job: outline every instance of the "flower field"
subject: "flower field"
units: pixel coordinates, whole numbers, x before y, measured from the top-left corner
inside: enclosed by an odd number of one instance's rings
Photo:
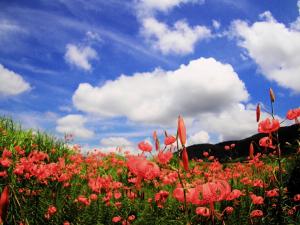
[[[186,142],[186,132],[183,117],[178,117],[178,131],[176,136],[166,135],[161,145],[155,131],[153,137],[154,147],[146,142],[140,142],[138,146],[141,151],[141,155],[133,155],[121,149],[115,153],[106,154],[96,150],[86,155],[81,155],[78,146],[69,147],[65,142],[56,139],[46,134],[22,129],[10,119],[1,116],[0,121],[0,194],[0,218],[2,224],[59,224],[63,225],[76,224],[203,224],[300,224],[300,193],[293,196],[289,195],[286,185],[289,178],[289,173],[299,158],[299,146],[295,145],[295,154],[285,157],[281,157],[280,146],[276,146],[276,132],[280,125],[278,120],[272,118],[259,122],[258,126],[259,132],[269,133],[268,139],[261,140],[261,145],[272,149],[276,152],[272,154],[256,154],[252,145],[249,146],[249,156],[247,160],[235,163],[227,162],[222,164],[207,154],[203,159],[189,161],[185,146]],[[296,120],[300,113],[299,109],[289,111],[287,115],[288,119]],[[152,152],[152,157],[145,157],[146,152]],[[257,111],[257,121],[259,121],[260,107]],[[176,149],[179,145],[184,147]]]

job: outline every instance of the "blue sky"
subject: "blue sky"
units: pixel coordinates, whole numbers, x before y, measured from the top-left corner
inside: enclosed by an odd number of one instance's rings
[[[214,142],[245,137],[256,132],[254,107],[259,101],[265,109],[269,108],[268,90],[271,86],[276,94],[276,115],[284,119],[287,109],[299,107],[300,79],[300,1],[294,0],[286,1],[248,0],[113,0],[107,1],[97,0],[70,0],[40,1],[1,0],[0,9],[0,114],[11,116],[28,128],[40,129],[61,137],[66,133],[74,133],[76,142],[88,148],[98,147],[106,149],[118,146],[134,147],[139,140],[150,139],[154,129],[162,136],[164,128],[170,133],[175,133],[177,116],[181,114],[185,119],[189,136],[189,143]]]

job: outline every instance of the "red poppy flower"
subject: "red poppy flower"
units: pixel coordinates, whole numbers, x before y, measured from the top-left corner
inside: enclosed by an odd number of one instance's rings
[[[224,213],[225,211],[227,215],[231,215],[234,210],[234,208],[230,206],[228,206],[224,209]]]
[[[165,153],[161,151],[160,151],[157,156],[157,162],[164,165],[168,163],[171,159],[173,157],[173,153],[170,151],[165,152]]]
[[[264,204],[264,200],[262,196],[258,196],[254,194],[251,194],[250,197],[252,199],[252,203],[256,205],[260,205]]]
[[[226,199],[226,200],[230,201],[238,198],[243,195],[245,195],[240,191],[241,190],[235,189],[231,192],[230,192]]]
[[[260,210],[254,210],[250,213],[250,217],[253,218],[262,217],[263,216],[263,212]]]
[[[259,140],[259,145],[263,147],[266,147],[270,148],[275,149],[275,146],[272,145],[272,139],[271,139],[268,137],[264,137]]]
[[[116,223],[120,222],[122,218],[120,216],[116,216],[112,218],[112,222]]]
[[[258,132],[263,133],[269,133],[277,131],[279,129],[280,125],[279,121],[276,119],[272,119],[272,121],[268,118],[262,121],[258,124]]]
[[[266,196],[269,197],[275,197],[279,196],[278,189],[277,188],[267,191],[266,192]]]
[[[151,152],[152,150],[152,146],[147,142],[143,141],[139,143],[138,146],[139,149],[144,152]]]
[[[207,203],[219,201],[224,200],[227,198],[231,191],[231,188],[228,182],[224,180],[217,180],[210,182],[206,183],[201,186],[202,198],[203,203]]]
[[[210,210],[206,207],[197,207],[196,210],[196,214],[199,215],[206,217],[209,217],[210,215]]]
[[[296,194],[293,199],[296,203],[297,202],[300,201],[300,194]]]
[[[166,136],[164,140],[164,144],[166,145],[170,145],[174,143],[176,140],[177,139],[173,136]]]
[[[300,108],[296,108],[298,109],[292,109],[288,111],[286,117],[287,119],[292,120],[297,119],[300,115]]]

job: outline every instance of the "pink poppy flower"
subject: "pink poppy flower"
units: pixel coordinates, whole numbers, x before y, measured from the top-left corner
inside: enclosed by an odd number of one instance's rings
[[[151,145],[147,142],[143,141],[139,143],[138,146],[139,149],[144,152],[151,152],[152,150],[152,145]]]
[[[279,129],[280,125],[279,121],[276,119],[272,119],[272,121],[268,118],[262,121],[258,124],[258,132],[263,133],[269,133],[277,131]]]

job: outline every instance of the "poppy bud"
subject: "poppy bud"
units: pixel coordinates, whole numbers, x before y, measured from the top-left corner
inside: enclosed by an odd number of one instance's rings
[[[156,131],[154,131],[153,134],[153,138],[155,145],[155,146],[157,152],[160,148],[160,143],[158,138],[157,135]]]
[[[254,157],[254,147],[252,142],[251,141],[249,149],[249,153],[250,159],[253,159]]]
[[[186,172],[187,170],[188,172],[189,168],[188,156],[187,151],[185,147],[183,149],[182,155],[183,165]]]
[[[157,134],[155,130],[153,133],[153,138],[154,142],[155,142],[157,138]]]
[[[178,118],[178,134],[180,141],[183,146],[186,144],[186,129],[183,118],[180,115]]]
[[[8,186],[5,186],[2,192],[0,199],[0,219],[2,219],[2,221],[5,221],[6,213],[9,201],[9,191]]]
[[[273,104],[275,101],[275,95],[272,89],[272,88],[269,89],[270,99]]]
[[[260,108],[260,104],[258,102],[256,109],[256,121],[259,122],[260,118],[260,112],[261,112]]]

